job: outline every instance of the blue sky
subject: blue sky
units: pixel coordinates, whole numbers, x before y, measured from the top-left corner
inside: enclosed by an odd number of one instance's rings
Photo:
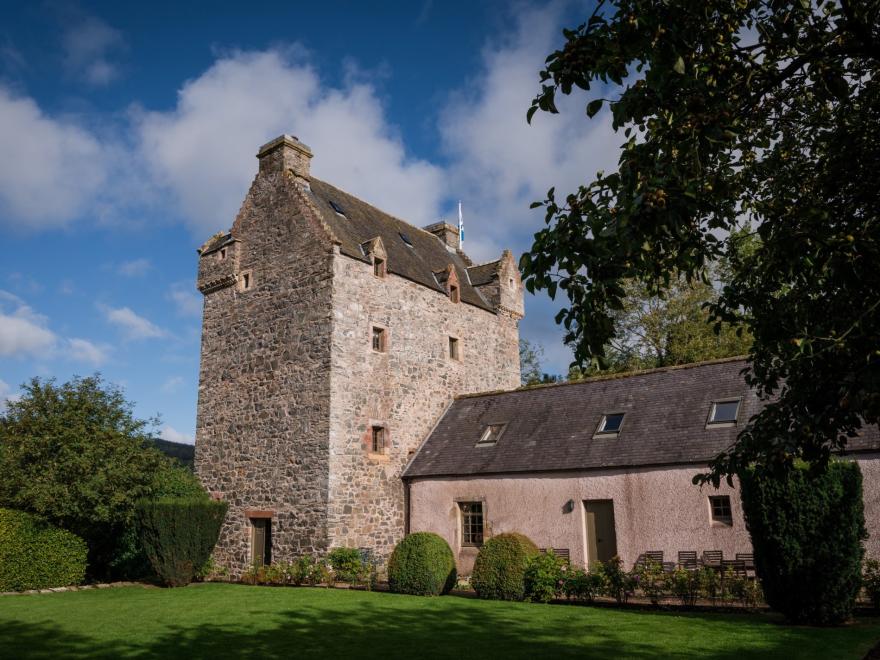
[[[463,201],[468,251],[476,261],[494,260],[505,246],[520,255],[544,221],[542,211],[527,208],[553,185],[565,191],[615,163],[619,142],[604,114],[587,123],[581,97],[565,102],[561,116],[537,116],[531,127],[524,120],[544,57],[562,43],[561,28],[581,22],[588,8],[585,3],[427,2],[418,3],[250,3],[92,3],[48,2],[4,3],[0,39],[0,216],[5,241],[0,269],[0,402],[17,394],[19,384],[33,376],[67,378],[99,371],[125,389],[140,417],[161,415],[163,438],[191,442],[195,427],[201,300],[193,285],[197,247],[212,233],[229,227],[257,167],[256,147],[281,133],[292,133],[312,147],[314,174],[418,226],[454,216],[457,199]],[[560,303],[529,297],[521,335],[544,346],[546,371],[565,372],[571,357],[552,318]]]

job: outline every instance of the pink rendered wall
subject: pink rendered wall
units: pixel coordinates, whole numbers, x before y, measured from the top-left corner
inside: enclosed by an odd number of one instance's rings
[[[526,534],[540,547],[569,548],[573,565],[585,566],[587,559],[584,500],[613,499],[618,553],[628,569],[641,553],[648,550],[663,550],[667,561],[675,561],[678,550],[722,550],[725,557],[734,558],[736,552],[751,552],[750,538],[744,524],[738,493],[724,483],[719,490],[694,486],[690,479],[701,470],[693,466],[634,470],[609,470],[559,476],[541,475],[416,480],[412,482],[410,492],[410,531],[433,531],[446,538],[456,555],[459,570],[464,576],[470,573],[478,549],[461,546],[458,501],[484,501],[485,529],[487,537],[504,532],[517,531]],[[880,456],[860,461],[865,479],[865,498],[867,527],[872,536],[867,545],[869,556],[880,556]],[[715,494],[730,494],[733,518],[732,526],[712,524],[707,496]],[[563,512],[567,500],[575,502],[571,512]]]

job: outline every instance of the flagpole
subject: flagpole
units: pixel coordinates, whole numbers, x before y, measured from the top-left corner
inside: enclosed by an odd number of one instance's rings
[[[458,205],[458,212],[459,220],[458,224],[459,234],[459,249],[463,249],[464,234],[462,212],[462,204],[460,199]]]

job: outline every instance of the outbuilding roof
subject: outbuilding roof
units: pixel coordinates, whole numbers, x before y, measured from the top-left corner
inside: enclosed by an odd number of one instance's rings
[[[630,375],[598,378],[570,384],[525,388],[504,392],[462,396],[454,401],[406,468],[403,477],[458,476],[613,468],[625,468],[680,464],[706,464],[735,441],[738,431],[762,406],[754,391],[749,389],[742,378],[746,360],[739,358],[655,370]],[[736,424],[708,424],[713,402],[740,399]],[[860,437],[850,440],[849,450],[880,450],[880,435],[876,426],[865,427]],[[624,414],[619,433],[599,433],[603,417],[620,413]],[[488,426],[505,425],[495,444],[479,443]]]
[[[347,256],[369,263],[371,258],[365,254],[361,245],[379,236],[387,253],[386,268],[388,272],[393,273],[445,294],[446,290],[435,276],[435,272],[444,271],[450,264],[454,266],[458,276],[461,302],[470,304],[492,312],[496,311],[470,282],[467,271],[472,264],[465,254],[458,250],[451,250],[435,235],[388,214],[357,198],[327,183],[312,177],[309,183],[313,200],[321,212],[324,220],[340,242],[340,251]]]

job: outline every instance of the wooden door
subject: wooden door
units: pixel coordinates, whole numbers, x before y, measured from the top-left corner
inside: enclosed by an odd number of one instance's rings
[[[588,500],[584,502],[585,508],[585,519],[587,542],[587,555],[588,563],[591,567],[598,561],[606,562],[617,554],[613,500]]]
[[[251,518],[252,532],[252,562],[257,565],[267,565],[271,563],[271,518]]]

